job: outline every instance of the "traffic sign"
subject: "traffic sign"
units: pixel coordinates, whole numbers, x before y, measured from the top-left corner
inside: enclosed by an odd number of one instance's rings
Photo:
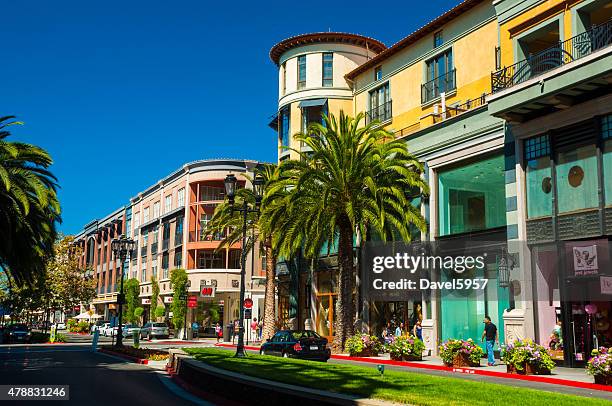
[[[245,308],[244,311],[244,319],[251,319],[252,317],[252,309],[250,308]]]
[[[185,294],[181,295],[179,297],[180,300],[187,300],[187,295]]]
[[[244,301],[244,308],[247,309],[251,309],[253,305],[253,302],[251,298],[246,298]]]
[[[197,307],[197,297],[195,296],[191,296],[188,298],[187,305],[189,308],[193,308]]]

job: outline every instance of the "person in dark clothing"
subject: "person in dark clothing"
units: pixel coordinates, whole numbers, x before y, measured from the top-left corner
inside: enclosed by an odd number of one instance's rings
[[[496,326],[491,321],[490,316],[485,316],[483,322],[485,325],[484,330],[482,334],[481,341],[486,341],[487,359],[488,359],[487,366],[495,366],[494,351],[494,347],[495,343],[499,343],[498,331]]]

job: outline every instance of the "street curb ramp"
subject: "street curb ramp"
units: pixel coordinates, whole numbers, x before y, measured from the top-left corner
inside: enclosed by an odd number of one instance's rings
[[[297,386],[250,376],[217,368],[191,358],[187,356],[171,350],[171,357],[168,366],[179,379],[190,386],[226,399],[251,405],[274,405],[278,404],[305,405],[360,405],[377,406],[387,405],[391,403],[378,400],[364,398]]]

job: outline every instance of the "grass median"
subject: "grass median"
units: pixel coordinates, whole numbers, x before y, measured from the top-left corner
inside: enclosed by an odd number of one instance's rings
[[[489,383],[464,380],[459,378],[441,377],[408,372],[386,371],[381,377],[375,365],[371,367],[324,363],[250,354],[248,358],[240,359],[234,358],[232,351],[210,348],[185,348],[184,350],[196,359],[212,366],[244,374],[285,383],[335,392],[416,405],[523,405],[602,405],[611,403],[598,399],[558,394],[550,392]]]

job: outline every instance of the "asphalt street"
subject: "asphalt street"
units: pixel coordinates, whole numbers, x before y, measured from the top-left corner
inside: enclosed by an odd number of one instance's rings
[[[57,385],[69,385],[70,400],[51,402],[54,404],[119,406],[118,405],[179,405],[208,404],[194,398],[172,383],[167,376],[146,366],[130,363],[98,353],[92,353],[89,346],[61,345],[25,346],[0,346],[0,385],[40,384]],[[13,402],[1,402],[8,405]],[[19,404],[28,402],[18,401]]]

